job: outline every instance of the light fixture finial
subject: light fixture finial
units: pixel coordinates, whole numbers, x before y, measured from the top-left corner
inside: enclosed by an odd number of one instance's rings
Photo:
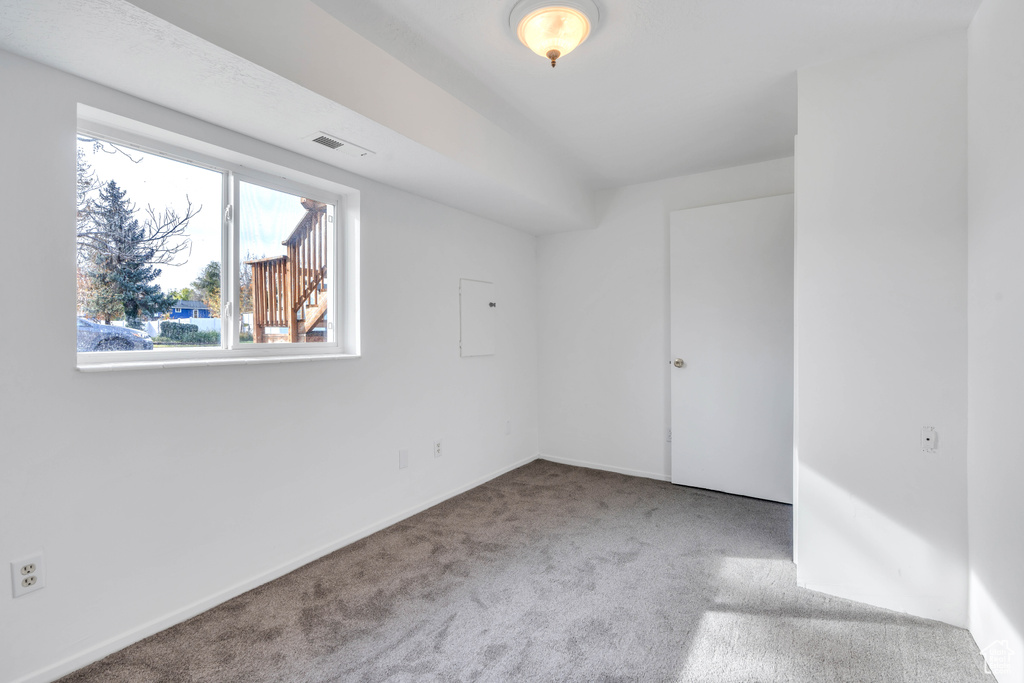
[[[537,54],[550,60],[552,67],[556,67],[556,61],[570,52],[586,40],[599,17],[598,9],[592,0],[519,0],[510,14],[510,26],[516,33],[521,42]]]

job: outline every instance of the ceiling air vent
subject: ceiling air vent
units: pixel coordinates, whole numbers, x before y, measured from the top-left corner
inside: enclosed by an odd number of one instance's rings
[[[373,156],[374,152],[344,140],[337,136],[321,131],[310,135],[305,138],[312,142],[326,147],[333,150],[340,150],[352,156],[359,157]]]
[[[313,142],[319,144],[323,145],[332,149],[336,149],[344,144],[343,142],[322,134],[313,139]]]

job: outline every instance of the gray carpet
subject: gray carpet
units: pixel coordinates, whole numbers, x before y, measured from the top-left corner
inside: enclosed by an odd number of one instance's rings
[[[964,630],[798,589],[791,557],[791,507],[782,505],[538,460],[67,676],[62,683],[417,681],[638,681],[752,682],[983,681],[977,648]]]

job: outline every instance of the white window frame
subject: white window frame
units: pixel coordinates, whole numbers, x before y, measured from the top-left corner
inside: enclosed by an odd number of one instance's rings
[[[222,176],[221,291],[233,293],[238,290],[240,273],[238,192],[242,182],[305,197],[334,206],[334,229],[328,232],[328,281],[331,287],[327,315],[327,340],[323,342],[263,343],[239,343],[240,323],[235,314],[237,303],[232,297],[222,296],[221,327],[221,346],[214,348],[200,347],[138,351],[77,352],[77,370],[88,372],[127,369],[163,368],[185,366],[289,362],[359,357],[358,268],[358,219],[359,193],[351,188],[268,162],[182,136],[79,104],[79,133],[123,146],[219,172]]]

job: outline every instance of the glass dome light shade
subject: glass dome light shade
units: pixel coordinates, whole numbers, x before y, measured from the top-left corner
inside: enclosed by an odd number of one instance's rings
[[[577,9],[563,6],[552,6],[539,8],[523,17],[518,26],[517,33],[520,40],[535,53],[552,61],[572,51],[587,38],[590,32],[590,22],[586,15]],[[559,53],[552,57],[551,51]]]

